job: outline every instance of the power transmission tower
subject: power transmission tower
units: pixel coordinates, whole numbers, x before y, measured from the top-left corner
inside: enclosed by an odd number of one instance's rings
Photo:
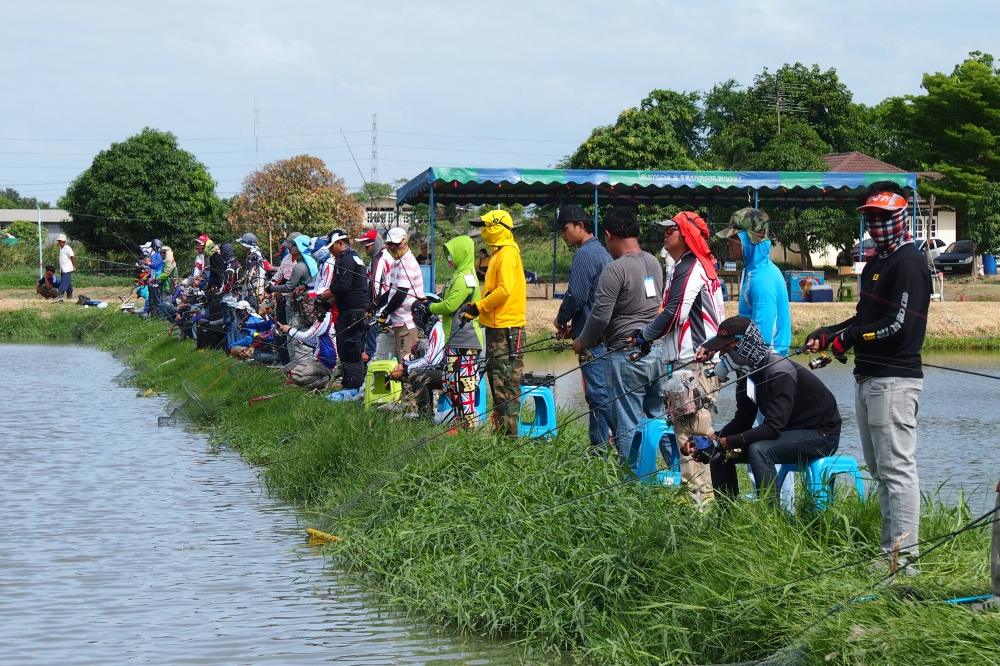
[[[259,108],[254,100],[252,126],[254,141],[255,165],[255,171],[257,171],[259,167],[259,131],[260,117]]]
[[[374,183],[378,181],[377,131],[377,118],[376,114],[372,114],[372,121],[371,148],[371,172],[370,181]]]

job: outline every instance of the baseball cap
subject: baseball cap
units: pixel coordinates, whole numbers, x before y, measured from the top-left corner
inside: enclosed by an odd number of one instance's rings
[[[720,324],[716,335],[702,344],[703,348],[709,351],[718,351],[727,345],[740,339],[746,332],[751,322],[750,318],[739,316],[735,316],[726,319]]]
[[[372,243],[376,241],[378,235],[375,229],[369,229],[362,234],[361,237],[353,239],[355,243],[356,242],[367,244]]]
[[[660,227],[666,228],[678,226],[677,222],[672,219],[665,219],[661,220],[656,220],[653,224]]]
[[[868,197],[862,205],[857,208],[858,211],[877,210],[882,210],[894,211],[907,208],[907,202],[905,198],[899,194],[888,191],[884,191],[875,193]]]
[[[578,222],[582,223],[592,221],[593,217],[586,214],[582,207],[574,204],[570,204],[560,208],[558,216],[553,226],[555,231],[559,231],[566,223]]]
[[[399,244],[403,242],[407,239],[406,231],[400,227],[393,227],[386,232],[385,239],[386,243]]]
[[[509,213],[503,210],[493,210],[482,216],[477,220],[470,221],[471,225],[477,227],[488,227],[497,224],[505,227],[509,230],[513,231],[513,221]]]
[[[238,310],[252,311],[253,309],[252,305],[248,301],[244,300],[240,300],[235,306],[235,309]]]
[[[332,244],[339,241],[348,240],[349,237],[346,231],[340,228],[336,228],[329,233],[326,238],[328,239],[329,244],[333,245]]]
[[[716,238],[729,238],[735,236],[741,231],[747,231],[751,242],[755,244],[767,237],[769,229],[769,216],[763,211],[757,208],[747,207],[732,213],[728,226],[717,233]]]

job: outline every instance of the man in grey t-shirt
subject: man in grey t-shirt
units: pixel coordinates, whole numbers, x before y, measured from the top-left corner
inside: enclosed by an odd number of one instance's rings
[[[614,208],[609,213],[604,225],[608,250],[614,259],[600,274],[591,311],[579,336],[572,347],[578,354],[603,340],[609,350],[607,369],[607,383],[615,442],[622,463],[627,464],[639,451],[632,451],[638,425],[648,418],[659,418],[664,414],[662,365],[658,348],[632,363],[627,358],[631,338],[657,315],[659,308],[659,296],[663,287],[662,270],[656,258],[642,250],[638,242],[639,226],[632,208]]]

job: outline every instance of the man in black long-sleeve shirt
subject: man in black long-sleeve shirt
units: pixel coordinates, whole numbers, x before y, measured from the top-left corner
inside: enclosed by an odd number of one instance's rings
[[[718,333],[698,350],[698,358],[708,358],[717,352],[722,357],[717,372],[723,380],[730,370],[740,376],[737,385],[737,410],[732,420],[718,432],[718,443],[730,456],[714,456],[711,462],[712,483],[717,494],[729,497],[738,497],[737,463],[750,462],[759,496],[778,502],[778,494],[775,488],[776,464],[795,463],[831,455],[838,449],[841,426],[841,418],[834,396],[812,372],[784,357],[771,353],[755,324],[746,317],[731,317],[720,324]],[[764,419],[755,426],[759,413]]]
[[[360,323],[370,304],[370,292],[368,286],[367,268],[364,262],[350,246],[349,236],[344,229],[335,229],[329,236],[331,251],[336,260],[331,288],[339,313],[335,325],[338,352],[343,368],[343,389],[359,389],[364,382],[365,368],[362,357],[367,329]]]
[[[882,519],[881,548],[888,557],[897,546],[901,555],[898,562],[909,575],[917,573],[915,568],[907,567],[908,561],[918,554],[920,500],[916,461],[916,419],[923,375],[920,351],[924,340],[931,287],[930,274],[926,260],[911,242],[907,202],[898,186],[891,183],[876,183],[870,189],[860,210],[879,255],[866,265],[861,278],[859,300],[855,316],[834,326],[818,328],[806,337],[809,350],[831,349],[842,362],[846,360],[845,354],[852,346],[855,353],[856,413],[865,461],[876,483]]]

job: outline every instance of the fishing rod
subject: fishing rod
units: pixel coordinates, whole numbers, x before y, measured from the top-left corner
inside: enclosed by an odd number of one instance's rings
[[[643,389],[651,383],[663,378],[667,377],[673,373],[697,362],[693,359],[684,364],[674,367],[670,367],[663,373],[655,377],[645,384],[628,390],[623,393],[608,400],[605,404],[611,404],[635,392]],[[534,437],[524,438],[525,441],[509,450],[505,454],[487,461],[487,463],[480,467],[477,471],[484,469],[494,462],[501,460],[508,455],[518,450],[530,442],[543,438],[546,433]],[[773,361],[755,370],[759,371],[788,359],[792,356],[805,352],[805,348],[799,347],[786,356],[781,356]],[[619,482],[611,485],[587,495],[576,499],[580,500],[585,499],[591,495],[595,494],[619,487],[625,484]],[[740,381],[741,377],[738,377],[722,384],[708,393],[717,392],[728,386],[732,385]],[[669,468],[657,469],[652,472],[628,480],[627,482],[631,482],[659,472],[664,471]],[[337,515],[325,514],[319,514],[329,517],[338,517],[343,514],[343,504],[336,508]],[[356,505],[364,496],[355,501],[351,499],[345,508],[349,509]],[[589,412],[583,412],[566,423],[571,422],[590,414]],[[361,493],[366,496],[373,490],[378,488],[372,488],[373,483]],[[698,398],[684,403],[677,407],[682,407],[702,399],[703,398]],[[563,504],[572,502],[577,500],[571,500],[550,508],[546,510],[551,510],[557,508]],[[614,352],[624,350],[610,350],[600,357],[602,357]],[[403,451],[403,453],[413,450],[420,443]],[[440,472],[448,468],[447,467],[439,469]],[[401,471],[395,474],[395,476],[401,475]],[[431,440],[438,435],[430,437]],[[386,479],[386,483],[392,479]],[[571,372],[578,368],[574,368]]]

